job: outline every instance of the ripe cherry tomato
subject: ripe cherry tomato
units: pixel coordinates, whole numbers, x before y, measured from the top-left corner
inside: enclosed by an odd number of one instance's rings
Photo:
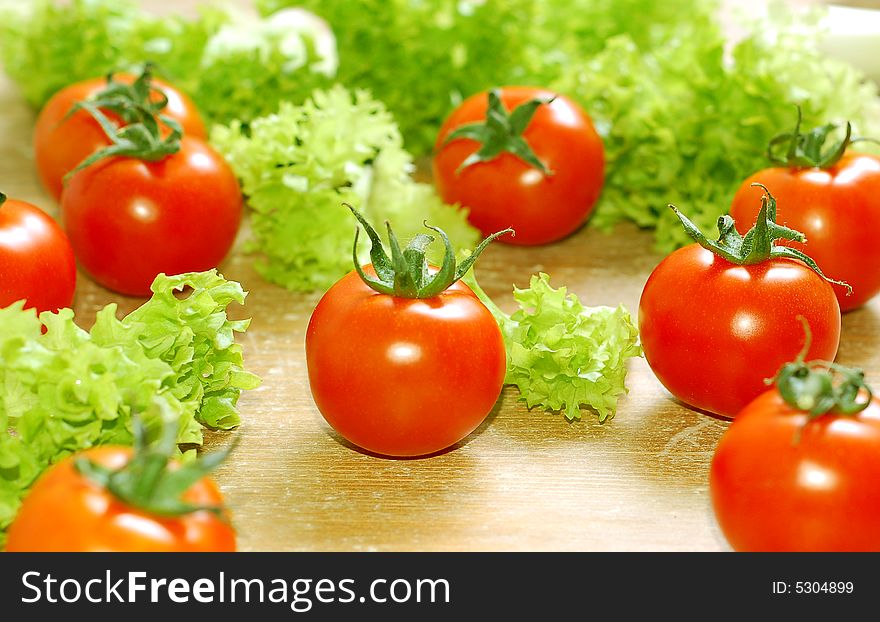
[[[471,138],[455,138],[447,142],[452,133],[469,124],[485,122],[491,98],[484,92],[466,99],[444,123],[438,135],[433,162],[433,177],[440,194],[447,203],[458,203],[469,209],[469,219],[485,236],[510,226],[516,231],[516,236],[501,238],[504,242],[522,245],[536,245],[558,240],[572,233],[584,223],[599,198],[604,178],[604,151],[602,142],[586,113],[568,98],[546,90],[527,87],[506,87],[500,90],[500,118],[533,100],[553,101],[538,105],[523,132],[514,112],[507,119],[514,128],[506,127],[502,139],[522,150],[522,140],[548,172],[544,172],[510,151],[503,150],[494,157],[459,168],[480,148],[481,143]]]
[[[80,264],[99,284],[123,294],[143,296],[150,294],[150,285],[158,273],[177,274],[214,268],[221,262],[232,246],[242,217],[242,199],[235,175],[221,156],[203,141],[183,136],[179,151],[155,163],[127,157],[113,157],[96,162],[71,176],[62,198],[63,221]]]
[[[114,469],[126,465],[132,454],[131,448],[106,446],[92,449],[64,459],[45,472],[30,490],[8,532],[7,551],[34,551],[83,552],[113,551],[132,552],[193,552],[232,551],[236,550],[235,533],[230,523],[211,511],[202,510],[173,517],[161,517],[126,505],[105,488],[82,475],[74,466],[74,457],[83,456],[101,465]],[[220,491],[209,478],[201,478],[183,494],[183,499],[191,503],[209,506],[221,506],[223,501]]]
[[[753,222],[757,212],[759,189],[749,185],[759,181],[779,199],[779,222],[806,234],[808,243],[786,242],[792,246],[807,251],[828,276],[847,282],[853,289],[852,295],[847,296],[844,287],[834,286],[842,312],[861,306],[880,291],[880,247],[875,238],[875,232],[880,230],[880,158],[873,155],[850,153],[828,168],[800,168],[778,167],[762,170],[749,177],[738,190],[732,202],[731,213],[741,230],[745,223]]]
[[[803,344],[802,316],[809,322],[815,336],[808,357],[833,360],[837,352],[840,334],[840,311],[831,286],[805,265],[790,259],[770,259],[757,265],[737,266],[695,243],[672,253],[657,266],[647,281],[640,300],[639,317],[640,336],[646,360],[660,381],[675,397],[694,407],[731,418],[766,388],[765,379],[773,377],[781,365],[795,357]]]
[[[327,291],[312,314],[306,334],[306,351],[310,385],[316,404],[328,423],[347,440],[368,451],[391,456],[419,456],[445,449],[471,434],[487,416],[500,395],[506,369],[506,354],[500,330],[492,315],[467,285],[459,281],[437,296],[429,299],[402,298],[379,293],[367,286],[353,270]],[[364,269],[370,275],[376,274],[369,268]]]
[[[0,309],[20,300],[26,300],[25,306],[40,311],[53,311],[72,305],[76,281],[76,267],[74,255],[70,242],[61,227],[47,214],[32,204],[15,200],[8,200],[0,193]]]
[[[64,176],[95,151],[111,143],[96,121],[83,109],[67,117],[74,105],[95,95],[107,88],[107,79],[102,77],[76,83],[61,90],[51,97],[39,114],[35,125],[34,144],[37,167],[43,185],[56,200],[61,197]],[[198,110],[188,96],[162,80],[153,78],[152,84],[163,91],[168,99],[168,103],[161,113],[178,121],[183,127],[185,135],[205,139],[206,131]],[[114,74],[114,80],[128,84],[134,82],[135,77],[129,74]],[[104,111],[114,123],[120,124],[122,120],[111,113]]]
[[[808,414],[791,408],[774,388],[764,393],[739,413],[719,442],[710,470],[710,489],[715,515],[724,534],[734,549],[740,551],[880,551],[880,532],[876,529],[880,515],[880,403],[874,400],[860,413],[845,416],[832,411],[807,423]]]

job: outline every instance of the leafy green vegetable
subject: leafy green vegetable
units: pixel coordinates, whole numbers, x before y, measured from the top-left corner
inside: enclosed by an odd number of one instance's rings
[[[466,222],[466,212],[443,204],[429,185],[415,182],[409,177],[414,167],[411,156],[403,149],[400,134],[387,108],[364,91],[350,92],[338,85],[329,91],[317,91],[301,107],[283,102],[278,113],[254,120],[245,134],[241,122],[215,128],[211,139],[241,180],[244,193],[249,197],[253,238],[248,249],[262,255],[256,266],[264,277],[290,289],[306,291],[326,288],[351,269],[351,244],[353,225],[345,202],[353,206],[372,222],[393,221],[400,239],[410,238],[421,232],[425,220],[445,230],[458,247],[473,246],[479,235]],[[432,248],[435,258],[443,255],[437,241]]]
[[[626,35],[609,39],[604,50],[592,58],[571,64],[553,87],[574,97],[588,109],[604,139],[607,160],[605,188],[592,224],[608,230],[623,219],[656,229],[657,247],[665,252],[691,241],[667,206],[671,202],[682,208],[703,229],[712,229],[718,217],[727,211],[737,186],[749,175],[769,165],[764,153],[771,137],[793,126],[798,102],[803,107],[806,126],[841,119],[852,119],[855,134],[870,136],[880,122],[880,103],[876,86],[865,81],[862,74],[848,65],[829,59],[816,49],[816,26],[785,16],[775,16],[725,54],[725,38],[711,11],[702,8],[676,29],[676,35],[647,51]]]
[[[277,13],[263,20],[243,18],[225,25],[208,40],[198,65],[188,69],[197,73],[192,94],[202,113],[215,123],[227,123],[236,119],[247,121],[275,112],[283,100],[301,104],[316,87],[327,87],[332,83],[338,64],[335,39],[329,26],[305,11],[290,10]]]
[[[716,16],[718,0],[260,0],[256,4],[266,17],[262,22],[216,10],[205,10],[197,20],[149,16],[128,0],[75,0],[59,6],[51,0],[17,3],[0,15],[0,57],[29,100],[38,105],[67,82],[138,64],[147,58],[157,61],[165,76],[192,94],[208,120],[225,123],[238,118],[246,131],[249,121],[274,111],[281,100],[300,105],[315,87],[329,88],[335,63],[324,28],[316,23],[269,14],[284,7],[303,6],[328,20],[339,46],[338,78],[346,87],[367,89],[385,104],[398,121],[408,150],[420,156],[430,153],[439,125],[458,102],[470,94],[505,84],[539,84],[574,98],[591,115],[606,145],[606,186],[591,223],[606,230],[623,220],[656,230],[657,248],[666,251],[689,241],[666,206],[671,201],[686,210],[701,228],[709,228],[728,207],[737,183],[766,164],[763,151],[771,137],[791,127],[796,103],[803,106],[805,125],[852,119],[856,135],[880,134],[880,98],[876,87],[854,68],[825,56],[819,49],[817,17],[796,17],[781,3],[769,19],[752,25],[743,40],[731,48]],[[430,194],[409,183],[404,190],[432,203],[428,210],[446,213]],[[323,222],[314,237],[335,248]],[[309,199],[329,202],[329,194]]]
[[[593,118],[607,148],[606,186],[591,224],[607,229],[625,219],[656,230],[657,247],[665,252],[689,241],[666,206],[670,202],[683,206],[702,228],[711,227],[719,215],[726,212],[739,181],[766,165],[764,150],[772,136],[791,126],[796,103],[803,104],[807,125],[851,118],[858,135],[873,135],[880,120],[880,101],[876,87],[854,68],[827,57],[818,48],[817,16],[794,17],[788,6],[778,5],[769,20],[751,25],[751,33],[727,55],[728,44],[717,17],[717,0],[423,0],[259,0],[264,12],[294,4],[306,6],[326,18],[335,28],[339,43],[340,79],[346,84],[371,89],[401,121],[407,146],[417,154],[429,151],[441,121],[464,95],[509,83],[540,84],[575,98]]]
[[[39,108],[54,92],[75,81],[97,77],[112,71],[131,71],[136,73],[146,60],[155,63],[158,74],[190,94],[207,120],[224,123],[237,119],[248,120],[275,110],[281,100],[302,101],[314,87],[331,83],[337,63],[334,37],[325,24],[293,11],[263,20],[218,9],[202,8],[197,20],[189,20],[177,15],[159,17],[143,11],[132,0],[73,0],[67,5],[50,0],[36,0],[31,3],[18,3],[0,12],[0,54],[6,71],[19,85],[28,101]]]
[[[640,43],[654,41],[658,27],[671,36],[675,24],[686,22],[695,0],[665,0],[654,2],[637,0],[419,0],[257,0],[257,5],[265,15],[283,7],[300,6],[313,11],[331,23],[338,41],[340,58],[339,80],[348,87],[366,88],[385,103],[399,121],[408,148],[418,154],[430,153],[441,122],[462,99],[474,93],[504,84],[548,84],[571,59],[581,59],[601,50],[607,37],[628,32]]]
[[[135,70],[146,60],[154,60],[162,69],[162,73],[182,81],[185,88],[187,75],[193,74],[192,59],[199,58],[206,41],[225,19],[219,11],[205,11],[200,20],[188,21],[176,15],[160,18],[141,12],[133,0],[76,0],[63,4],[49,0],[35,0],[27,3],[17,2],[0,5],[0,53],[6,73],[18,84],[27,100],[36,107],[42,106],[54,92],[76,81],[98,77],[112,71]]]
[[[246,295],[238,283],[227,281],[214,271],[167,277],[160,274],[152,285],[154,296],[138,309],[119,321],[114,303],[99,312],[90,333],[76,326],[71,309],[39,315],[17,303],[0,311],[0,455],[0,531],[7,529],[25,493],[44,469],[66,455],[91,446],[132,442],[132,415],[139,414],[153,438],[160,434],[163,418],[174,417],[179,423],[177,442],[202,444],[202,426],[228,430],[241,422],[236,405],[241,391],[259,386],[259,378],[244,370],[240,345],[235,343],[234,333],[246,331],[249,321],[229,321],[225,309],[233,302],[243,303]],[[174,293],[186,287],[193,288],[185,297]]]
[[[528,289],[514,288],[514,297],[520,308],[508,317],[479,286],[471,273],[465,280],[493,314],[501,327],[507,351],[508,366],[505,383],[517,386],[527,406],[563,412],[568,420],[580,419],[582,406],[594,410],[602,422],[615,415],[618,398],[625,393],[626,362],[629,358],[642,355],[638,343],[638,332],[628,311],[621,305],[617,307],[585,307],[574,294],[569,294],[566,288],[553,289],[546,274],[533,275]]]

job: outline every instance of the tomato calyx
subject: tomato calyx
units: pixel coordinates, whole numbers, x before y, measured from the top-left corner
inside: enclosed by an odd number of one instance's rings
[[[0,208],[6,202],[8,197],[7,196],[5,193],[1,192],[0,193]]]
[[[95,119],[111,142],[108,146],[97,150],[81,162],[65,176],[65,180],[78,171],[102,159],[117,156],[121,156],[150,161],[158,161],[179,151],[183,130],[179,122],[161,113],[168,103],[167,95],[160,89],[152,85],[152,69],[148,63],[141,74],[131,85],[113,81],[112,76],[108,76],[108,87],[94,97],[77,103],[69,112],[68,116],[82,109]],[[118,128],[103,111],[108,110],[119,115],[126,123]],[[162,125],[172,130],[166,137],[162,137]],[[152,95],[158,93],[161,97],[153,102]]]
[[[776,223],[778,203],[766,187],[758,182],[750,185],[763,188],[762,204],[755,223],[744,235],[740,235],[736,228],[734,219],[729,215],[722,215],[717,222],[719,237],[717,241],[709,240],[699,228],[673,205],[669,205],[681,222],[686,232],[700,245],[733,264],[742,266],[759,264],[772,258],[785,258],[799,260],[828,282],[839,285],[847,289],[847,295],[852,294],[852,288],[848,283],[827,277],[812,258],[798,249],[773,244],[778,239],[803,243],[807,242],[805,234]]]
[[[134,452],[130,460],[120,468],[110,469],[81,456],[75,460],[74,467],[82,475],[102,487],[128,506],[159,516],[174,517],[201,511],[207,511],[224,518],[224,507],[187,503],[181,496],[192,486],[212,471],[226,459],[232,448],[212,452],[193,461],[184,463],[175,469],[168,468],[177,447],[177,424],[173,421],[165,421],[160,439],[151,445],[146,442],[146,430],[140,421],[136,419],[134,427]]]
[[[539,159],[522,135],[530,123],[536,111],[541,105],[550,104],[556,98],[546,99],[536,98],[522,104],[509,113],[503,105],[499,88],[488,91],[488,106],[485,122],[478,122],[461,125],[449,134],[444,142],[444,146],[455,139],[471,139],[480,143],[480,148],[464,160],[456,170],[456,174],[476,163],[491,161],[507,151],[547,176],[551,176],[553,172]]]
[[[106,78],[107,86],[84,102],[79,102],[71,108],[65,117],[69,117],[78,110],[83,108],[86,103],[96,107],[113,113],[120,117],[126,124],[142,122],[145,115],[159,115],[168,104],[168,97],[163,90],[153,85],[153,64],[148,62],[144,66],[141,73],[132,83],[128,83],[116,80],[113,73],[109,73]]]
[[[353,260],[356,271],[365,284],[377,292],[403,298],[430,298],[438,295],[464,276],[487,246],[494,240],[507,233],[514,235],[514,230],[509,228],[490,235],[481,242],[466,259],[457,265],[454,250],[446,232],[425,222],[424,226],[438,234],[445,245],[444,259],[438,271],[432,274],[425,256],[426,250],[435,238],[426,234],[417,234],[405,249],[401,248],[389,222],[386,223],[391,252],[391,258],[386,254],[381,238],[367,220],[351,205],[345,204],[364,228],[371,242],[370,258],[377,277],[373,278],[364,272],[358,260],[358,242],[360,227],[356,227],[353,249]]]
[[[843,156],[849,146],[854,143],[864,141],[879,142],[870,138],[852,138],[852,124],[847,120],[844,138],[823,153],[823,148],[831,132],[837,129],[839,125],[830,123],[814,128],[805,133],[801,133],[802,113],[801,107],[797,105],[797,120],[793,131],[780,134],[771,139],[766,152],[768,160],[775,165],[791,168],[819,168],[826,169],[835,165]],[[778,146],[787,146],[784,154],[778,155],[774,152]]]
[[[808,413],[808,422],[831,411],[843,415],[854,415],[866,409],[870,404],[874,393],[866,382],[863,370],[856,368],[850,368],[831,362],[817,360],[806,362],[805,358],[811,344],[812,336],[809,326],[803,316],[798,316],[805,329],[805,344],[795,361],[785,364],[768,383],[775,383],[778,391],[785,402],[793,408]]]

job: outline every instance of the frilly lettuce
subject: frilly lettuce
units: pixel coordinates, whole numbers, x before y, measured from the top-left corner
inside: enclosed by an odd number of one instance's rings
[[[718,217],[727,211],[735,191],[744,178],[769,165],[764,152],[771,137],[794,126],[797,103],[803,107],[805,127],[849,119],[859,135],[878,135],[880,128],[880,101],[876,86],[851,66],[826,57],[817,48],[818,31],[813,18],[774,14],[730,50],[713,13],[700,9],[666,41],[647,50],[627,35],[613,37],[596,56],[569,64],[553,86],[580,101],[591,114],[604,141],[607,162],[604,192],[591,224],[606,229],[625,219],[656,230],[656,246],[665,252],[691,241],[667,206],[670,202],[683,207],[701,228],[712,229]]]
[[[627,392],[625,384],[627,359],[641,355],[637,329],[628,311],[621,305],[617,307],[586,307],[564,287],[552,288],[547,274],[532,275],[528,289],[514,288],[514,297],[520,308],[511,315],[506,314],[483,292],[471,272],[465,280],[494,315],[503,333],[507,354],[507,370],[505,383],[516,386],[528,408],[536,407],[563,412],[568,420],[580,419],[583,407],[593,410],[603,422],[615,415],[618,399]]]
[[[364,91],[350,92],[338,85],[329,91],[317,91],[300,107],[284,102],[277,113],[253,120],[246,132],[241,122],[215,128],[210,139],[237,173],[252,211],[251,223],[253,236],[248,249],[260,255],[256,267],[264,278],[296,291],[324,290],[352,268],[352,246],[355,224],[343,203],[351,204],[373,222],[394,221],[397,235],[403,240],[419,232],[425,220],[444,229],[457,246],[470,246],[478,240],[477,232],[467,224],[465,211],[444,205],[429,185],[413,181],[410,175],[414,168],[411,156],[403,149],[400,132],[387,108]]]
[[[398,120],[408,149],[417,154],[430,153],[441,122],[462,99],[478,91],[507,84],[548,85],[569,61],[586,58],[603,49],[605,38],[627,32],[646,45],[661,36],[671,36],[676,23],[687,22],[694,0],[509,0],[394,0],[257,0],[257,5],[265,15],[284,7],[299,6],[313,11],[331,24],[338,40],[340,60],[339,81],[352,88],[366,88],[385,103]]]
[[[34,0],[30,2],[0,3],[0,55],[5,71],[18,85],[28,102],[37,107],[42,106],[54,92],[74,82],[104,75],[112,71],[135,70],[147,60],[157,62],[165,76],[181,82],[182,87],[192,87],[191,79],[197,74],[192,61],[199,58],[208,39],[228,18],[220,11],[204,10],[199,20],[186,20],[179,16],[158,17],[142,12],[137,3],[130,0],[72,0],[68,3],[59,3],[52,0]]]
[[[234,119],[249,120],[276,109],[281,100],[302,101],[315,87],[330,84],[338,62],[333,34],[325,23],[304,11],[284,11],[263,20],[224,9],[202,7],[196,20],[177,15],[157,16],[143,10],[131,0],[74,0],[64,4],[51,0],[35,0],[29,3],[0,4],[0,54],[5,70],[19,86],[29,103],[39,108],[57,90],[75,81],[101,76],[112,71],[137,71],[146,60],[156,64],[156,73],[190,94],[208,122],[227,123]]]
[[[763,152],[772,135],[792,128],[796,102],[803,105],[806,124],[851,119],[862,135],[877,135],[880,115],[877,87],[855,68],[827,57],[819,48],[820,32],[817,16],[796,17],[788,4],[777,3],[769,18],[747,26],[747,36],[732,49],[718,20],[718,0],[347,0],[257,0],[264,12],[291,5],[305,6],[327,19],[335,29],[340,55],[339,79],[349,86],[367,88],[384,101],[401,124],[407,147],[415,153],[429,153],[440,123],[462,97],[495,86],[512,83],[541,85],[576,99],[592,117],[605,143],[608,162],[605,189],[590,224],[606,229],[625,219],[656,231],[657,248],[666,251],[690,241],[666,204],[683,204],[701,227],[712,227],[718,216],[727,211],[738,182],[767,164]]]
[[[278,12],[261,20],[244,16],[224,25],[208,39],[199,63],[189,69],[198,72],[191,93],[206,118],[218,123],[227,123],[235,119],[248,121],[276,111],[281,101],[302,102],[315,88],[331,84],[338,65],[335,37],[326,23],[307,11],[290,9]]]
[[[280,100],[301,104],[315,87],[329,88],[336,59],[326,27],[300,12],[269,15],[283,7],[302,6],[328,21],[339,47],[337,79],[350,88],[364,88],[383,101],[399,123],[406,147],[417,155],[429,154],[441,122],[462,98],[487,88],[512,83],[541,85],[574,98],[593,118],[605,144],[607,160],[605,189],[590,224],[607,229],[624,219],[655,230],[658,249],[667,250],[689,241],[666,204],[682,205],[700,227],[710,227],[728,207],[738,182],[767,164],[762,154],[771,136],[792,126],[796,104],[801,103],[808,125],[850,119],[861,136],[880,132],[880,100],[876,86],[854,68],[825,56],[819,49],[820,33],[816,17],[795,18],[787,4],[746,29],[746,38],[732,47],[717,18],[718,0],[256,0],[264,21],[205,8],[196,20],[148,15],[128,0],[72,0],[66,4],[37,0],[31,3],[5,2],[14,8],[0,14],[0,53],[7,71],[32,103],[39,105],[56,89],[75,80],[133,66],[148,58],[159,63],[160,73],[190,92],[210,122],[249,121],[276,110]],[[325,227],[315,235],[331,244]],[[446,214],[431,197],[434,210]],[[313,196],[317,204],[331,199]]]
[[[76,326],[72,309],[39,315],[17,303],[0,311],[0,457],[0,542],[25,493],[45,468],[74,451],[98,445],[132,442],[132,415],[139,415],[152,435],[158,434],[163,418],[174,417],[179,423],[178,441],[183,444],[202,444],[202,426],[229,430],[240,422],[236,405],[241,391],[257,387],[260,379],[243,369],[241,346],[235,343],[234,334],[247,329],[248,321],[231,321],[225,311],[231,302],[244,303],[245,294],[238,283],[226,281],[214,271],[167,277],[160,275],[153,284],[154,297],[120,321],[115,303],[100,311],[90,332]],[[192,288],[188,295],[174,295],[185,287]]]

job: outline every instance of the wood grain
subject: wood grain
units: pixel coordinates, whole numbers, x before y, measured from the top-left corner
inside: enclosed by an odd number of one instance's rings
[[[517,400],[517,391],[508,388],[483,426],[461,444],[444,453],[426,459],[392,460],[362,454],[335,435],[315,408],[308,387],[303,349],[304,329],[319,295],[294,294],[260,280],[238,247],[220,269],[229,278],[239,280],[251,291],[245,307],[234,310],[237,317],[253,317],[252,327],[242,339],[247,366],[265,380],[262,387],[241,397],[244,424],[234,433],[242,438],[239,447],[216,476],[232,508],[242,550],[310,551],[437,550],[723,551],[728,548],[714,521],[708,495],[707,476],[712,452],[728,423],[679,405],[665,392],[642,359],[632,362],[628,374],[629,395],[621,401],[617,417],[603,425],[587,414],[582,421],[568,424],[561,415],[527,411]],[[512,309],[511,285],[524,286],[533,272],[545,271],[589,305],[615,305],[621,302],[633,313],[646,277],[662,257],[652,251],[650,233],[621,225],[610,236],[587,227],[560,244],[539,248],[490,247],[481,263],[480,276],[485,289],[503,308]],[[0,183],[7,194],[35,203],[56,214],[57,207],[38,185],[29,141],[34,116],[7,79],[0,77]],[[880,381],[880,302],[846,315],[839,361],[865,367],[871,380]],[[81,273],[75,305],[80,324],[90,326],[97,309],[115,300],[125,312],[140,304],[140,299],[122,298],[99,287]],[[144,3],[157,10],[170,5],[186,10],[193,2]],[[208,447],[228,443],[229,434],[210,434]]]

